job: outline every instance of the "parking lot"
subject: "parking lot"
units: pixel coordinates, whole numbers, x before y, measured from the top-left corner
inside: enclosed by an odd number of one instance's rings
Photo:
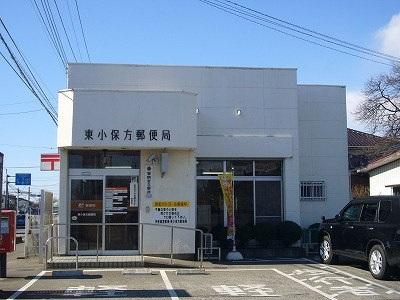
[[[255,297],[269,297],[287,299],[360,299],[366,297],[370,299],[400,299],[400,291],[399,278],[395,277],[386,281],[378,281],[372,278],[364,265],[350,265],[326,266],[310,260],[301,259],[299,260],[243,262],[235,265],[224,265],[220,264],[213,267],[207,267],[204,273],[190,273],[190,271],[178,269],[153,269],[151,273],[144,269],[140,269],[135,274],[133,270],[115,269],[86,269],[82,277],[68,278],[51,276],[51,271],[41,271],[35,276],[16,276],[0,281],[1,288],[0,297],[6,299],[110,299],[178,299],[182,298],[209,299],[224,299],[232,297],[244,299],[249,299]]]

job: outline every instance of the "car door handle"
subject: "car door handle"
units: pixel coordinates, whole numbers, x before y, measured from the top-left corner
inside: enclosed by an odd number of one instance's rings
[[[349,229],[354,229],[354,226],[350,225],[349,225],[345,227]]]
[[[376,228],[372,227],[368,227],[368,230],[374,230]]]

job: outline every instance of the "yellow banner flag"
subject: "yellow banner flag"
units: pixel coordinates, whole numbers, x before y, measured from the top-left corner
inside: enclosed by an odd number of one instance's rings
[[[225,205],[226,203],[227,211],[227,239],[231,239],[233,240],[235,235],[234,212],[234,203],[233,196],[234,198],[233,183],[234,177],[233,173],[229,172],[227,172],[222,174],[218,175],[220,182],[223,194]]]

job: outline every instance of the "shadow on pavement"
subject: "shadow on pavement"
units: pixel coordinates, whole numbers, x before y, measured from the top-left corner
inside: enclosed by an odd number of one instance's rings
[[[167,290],[156,289],[152,290],[106,290],[92,290],[85,288],[87,289],[49,290],[40,290],[26,291],[19,295],[17,299],[73,299],[86,298],[109,299],[116,298],[120,299],[127,298],[169,298],[171,297]],[[176,296],[184,298],[192,296],[185,290],[181,289],[175,289]],[[5,299],[11,296],[15,291],[3,292],[0,289],[0,299]]]

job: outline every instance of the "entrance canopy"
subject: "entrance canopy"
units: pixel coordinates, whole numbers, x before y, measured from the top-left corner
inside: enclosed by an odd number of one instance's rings
[[[191,93],[183,92],[155,91],[96,90],[88,89],[75,89],[59,91],[59,108],[58,147],[75,148],[115,148],[162,149],[166,148],[175,149],[195,149],[197,129],[196,120],[196,95]]]

